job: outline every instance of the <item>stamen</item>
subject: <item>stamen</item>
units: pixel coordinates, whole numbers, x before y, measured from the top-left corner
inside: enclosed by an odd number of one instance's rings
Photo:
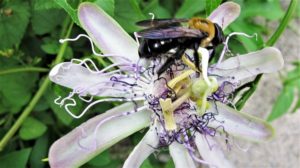
[[[182,104],[189,99],[189,98],[191,94],[191,92],[188,88],[185,93],[186,94],[184,94],[180,97],[176,99],[172,105],[173,109],[176,109]]]
[[[175,89],[173,88],[177,85],[176,84],[180,82],[195,72],[194,70],[187,70],[185,71],[178,76],[177,76],[166,84],[172,89]]]
[[[185,64],[189,67],[196,72],[200,71],[196,68],[195,64],[190,61],[186,56],[182,56],[182,60],[184,64]]]
[[[164,100],[163,99],[159,99],[160,105],[162,109],[163,114],[165,121],[165,127],[167,131],[171,131],[176,130],[177,126],[176,127],[176,122],[174,116],[174,109],[172,105],[172,102],[170,98],[168,98]]]

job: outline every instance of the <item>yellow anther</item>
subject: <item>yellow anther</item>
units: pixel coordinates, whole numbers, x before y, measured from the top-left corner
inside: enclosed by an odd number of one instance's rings
[[[176,94],[182,89],[182,84],[181,86],[178,82],[178,85],[175,86],[174,89],[173,89]]]
[[[200,72],[199,71],[196,67],[194,63],[190,61],[187,57],[183,56],[182,55],[182,60],[184,64],[185,64],[189,67],[196,72]]]
[[[166,100],[162,99],[159,99],[160,105],[162,109],[163,115],[165,122],[165,126],[166,130],[170,131],[175,130],[176,130],[177,126],[176,127],[176,122],[174,116],[174,109],[172,104],[172,100],[169,98],[165,99]]]
[[[173,79],[167,83],[170,88],[175,89],[173,88],[177,85],[176,84],[180,82],[186,78],[190,75],[194,73],[194,70],[187,70],[185,71],[181,74],[177,76]]]

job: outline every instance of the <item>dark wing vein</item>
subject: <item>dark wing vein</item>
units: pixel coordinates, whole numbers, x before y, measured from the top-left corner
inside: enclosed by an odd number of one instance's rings
[[[179,26],[180,24],[180,23],[184,22],[188,22],[189,19],[149,19],[151,20],[146,20],[140,21],[136,23],[138,26],[145,27],[157,27],[165,25],[175,25]]]
[[[146,29],[139,32],[137,32],[138,37],[140,37],[148,39],[161,39],[174,38],[187,37],[198,38],[202,38],[206,37],[206,34],[196,29],[192,29],[185,27],[177,26],[179,27],[172,27],[160,29]]]

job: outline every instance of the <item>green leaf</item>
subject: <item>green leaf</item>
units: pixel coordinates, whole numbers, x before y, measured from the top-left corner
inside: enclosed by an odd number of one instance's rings
[[[48,33],[49,33],[54,30],[57,26],[61,24],[65,17],[65,15],[63,11],[59,9],[49,9],[47,10],[34,10],[32,19],[32,23],[33,31],[36,33],[34,34],[42,35]]]
[[[62,97],[63,98],[68,96],[70,92],[70,89],[67,89],[63,87],[56,85],[55,84],[53,88],[49,87],[47,91],[46,90],[45,98],[47,101],[50,107],[53,111],[57,118],[64,124],[68,126],[74,126],[70,124],[72,124],[73,120],[72,116],[66,111],[65,106],[60,106],[54,103],[54,102],[58,97]],[[75,94],[74,99],[76,102],[76,106],[69,107],[69,110],[75,115],[77,115],[81,113],[83,109],[83,102]],[[79,121],[84,119],[85,116],[81,117],[83,118],[77,119],[74,121]],[[66,99],[65,104],[69,103],[71,102],[67,100]],[[76,123],[74,124],[80,124],[78,123],[74,122]]]
[[[294,113],[299,109],[300,109],[300,99],[298,96],[298,101],[297,101],[295,106],[292,110],[291,112]],[[299,95],[300,91],[300,88],[299,86],[297,94],[298,93]]]
[[[96,0],[94,3],[101,7],[105,12],[111,16],[114,16],[115,6],[115,1],[113,0]]]
[[[144,4],[145,8],[143,10],[144,15],[146,16],[148,15],[150,19],[150,17],[153,17],[149,15],[149,13],[153,13],[155,16],[155,18],[169,18],[171,17],[171,13],[164,7],[160,5],[159,0],[153,0],[149,2]]]
[[[5,155],[1,157],[0,158],[0,167],[3,168],[26,168],[26,166],[31,150],[30,148],[26,148],[28,149],[23,149],[19,151],[15,151]]]
[[[29,21],[30,14],[29,11],[29,6],[27,2],[11,1],[6,2],[8,3],[1,2],[5,4],[4,5],[1,9],[0,16],[0,38],[1,36],[0,45],[0,50],[4,49],[11,48],[14,46],[18,46],[19,45],[24,34]]]
[[[184,0],[183,4],[181,6],[177,12],[176,11],[175,17],[178,18],[189,18],[193,16],[197,13],[203,11],[205,8],[205,0]]]
[[[300,8],[299,1],[297,7],[297,8],[295,12],[295,14],[299,19],[300,17]]]
[[[21,72],[19,73],[9,74],[0,76],[0,105],[5,108],[8,112],[15,113],[19,112],[22,107],[29,102],[30,99],[35,86],[36,86],[36,82],[38,77],[38,73],[30,72]],[[12,59],[0,57],[0,71],[6,69],[11,69],[19,66],[18,65],[13,59]]]
[[[248,23],[239,19],[239,20],[234,23],[235,24],[230,25],[229,29],[233,31],[231,32],[241,32],[245,33],[249,35],[253,35],[257,34],[258,36],[258,40],[255,39],[255,37],[250,38],[243,36],[236,36],[236,37],[242,44],[247,50],[248,52],[253,51],[255,51],[259,49],[259,45],[260,47],[263,43],[263,41],[260,35],[260,32],[262,32],[262,29],[258,26],[256,26],[253,24]]]
[[[138,21],[146,19],[145,18],[140,8],[137,0],[130,0],[126,1],[122,0],[115,0],[115,18],[118,22],[126,31],[131,33],[138,30],[138,27],[134,24]]]
[[[33,0],[34,5],[34,9],[37,10],[43,10],[48,9],[59,8],[59,6],[54,1],[50,0],[47,1],[43,0]]]
[[[60,121],[64,124],[66,125],[70,125],[72,123],[73,119],[65,110],[64,108],[54,103],[54,100],[57,99],[58,96],[55,94],[54,90],[53,90],[49,87],[46,92],[44,97],[48,103],[51,109],[59,120]],[[60,94],[59,94],[61,96],[65,96]]]
[[[30,140],[35,139],[41,136],[46,132],[47,128],[47,126],[38,120],[32,117],[28,117],[23,123],[20,129],[19,134],[20,138],[23,140]]]
[[[270,0],[266,1],[256,0],[254,0],[249,1],[245,1],[244,5],[242,7],[240,18],[253,18],[254,16],[258,16],[263,17],[270,20],[277,20],[282,18],[284,14],[284,12],[281,7],[280,4],[279,0]]]
[[[277,99],[272,109],[272,111],[270,115],[269,115],[267,120],[270,121],[272,121],[278,118],[288,112],[289,109],[293,102],[294,98],[294,87],[284,87]]]
[[[109,152],[107,150],[101,153],[97,156],[95,157],[87,163],[88,165],[95,166],[99,167],[108,165],[111,161]]]
[[[300,66],[296,66],[296,68],[292,69],[294,70],[289,71],[286,77],[285,76],[284,84],[286,85],[294,83],[298,83],[296,82],[300,80]]]
[[[48,54],[52,54],[53,55],[58,53],[60,45],[58,42],[48,42],[50,43],[43,44],[41,47],[44,52]]]
[[[33,168],[38,168],[45,167],[46,165],[46,163],[41,161],[43,160],[42,159],[46,158],[47,156],[49,140],[49,135],[47,134],[45,134],[38,139],[37,140],[34,145],[30,156],[30,167]]]
[[[174,163],[172,159],[170,159],[166,164],[164,167],[165,168],[174,168],[175,167]]]
[[[77,16],[77,9],[75,9],[66,1],[68,0],[53,0],[67,12],[74,22],[75,23],[79,26],[80,26],[80,24],[79,20]]]
[[[206,16],[209,16],[210,13],[219,6],[222,1],[223,0],[206,0]]]
[[[141,166],[141,168],[153,168],[153,167],[150,162],[149,159],[146,159]]]
[[[36,106],[34,107],[33,111],[35,112],[41,112],[46,110],[49,109],[49,106],[44,97],[42,97],[38,102]],[[38,113],[40,114],[42,113]]]

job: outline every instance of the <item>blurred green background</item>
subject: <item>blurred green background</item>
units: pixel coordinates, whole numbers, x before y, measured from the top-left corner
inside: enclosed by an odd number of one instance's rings
[[[82,39],[67,45],[61,45],[58,40],[67,36],[72,37],[84,32],[78,23],[76,13],[79,0],[55,0],[51,1],[37,0],[0,0],[0,140],[0,168],[11,167],[17,168],[28,167],[36,168],[43,167],[48,167],[47,161],[41,161],[46,158],[50,145],[56,140],[86,120],[111,108],[116,104],[104,103],[96,106],[83,117],[77,120],[68,115],[64,109],[54,104],[54,99],[59,96],[65,96],[71,91],[49,82],[47,75],[53,65],[63,61],[68,61],[74,58],[92,58],[100,67],[104,67],[103,60],[93,57],[88,40]],[[189,18],[193,16],[207,17],[223,0],[88,0],[100,6],[110,15],[117,20],[126,31],[131,34],[139,29],[134,23],[138,21],[151,18],[148,13],[154,13],[156,18]],[[270,0],[234,0],[241,5],[241,16],[226,30],[225,34],[235,31],[250,34],[258,33],[258,40],[239,37],[234,38],[229,46],[233,53],[244,53],[256,50],[264,46],[265,42],[274,32],[286,12],[288,1]],[[273,120],[288,112],[294,100],[294,89],[300,90],[300,61],[296,60],[288,72],[283,73],[282,78],[283,88],[268,119]],[[131,136],[98,156],[83,167],[99,167],[108,168],[120,167],[128,154],[139,141],[145,132],[141,131]],[[152,156],[143,164],[143,168],[162,167],[173,167],[172,161],[168,161],[167,151],[161,150],[159,157]],[[80,113],[86,105],[79,101],[74,111]],[[292,19],[299,21],[300,13],[299,3]],[[287,26],[299,34],[299,29],[292,24]],[[299,99],[291,111],[294,112],[300,105]],[[9,130],[11,136],[3,138]]]

